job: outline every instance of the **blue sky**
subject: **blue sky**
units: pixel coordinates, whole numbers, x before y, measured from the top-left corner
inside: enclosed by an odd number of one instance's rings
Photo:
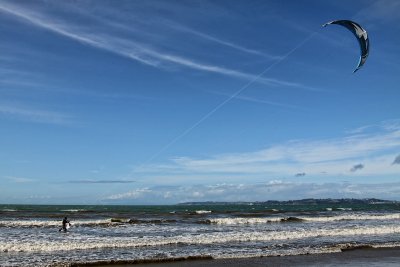
[[[400,75],[400,2],[387,0],[375,1],[171,1],[8,1],[0,0],[0,162],[0,203],[141,204],[167,204],[185,201],[244,201],[296,199],[310,197],[376,197],[400,200]],[[335,19],[350,19],[358,22],[367,30],[371,44],[370,56],[362,69],[353,75],[359,57],[358,43],[350,32],[336,24],[322,29],[322,24]]]

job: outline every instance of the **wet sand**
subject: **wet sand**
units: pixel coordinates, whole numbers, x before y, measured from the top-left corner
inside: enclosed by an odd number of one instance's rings
[[[378,249],[368,248],[359,249],[344,251],[339,253],[319,254],[302,255],[278,257],[241,258],[237,259],[209,259],[187,260],[182,260],[170,262],[150,263],[140,263],[114,262],[92,265],[76,265],[78,266],[119,267],[123,266],[140,267],[221,267],[236,266],[240,267],[263,266],[356,266],[389,267],[396,267],[400,266],[400,248],[380,248]]]

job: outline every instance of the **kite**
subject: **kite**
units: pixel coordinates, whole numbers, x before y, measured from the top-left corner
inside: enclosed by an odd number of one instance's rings
[[[354,73],[362,67],[366,61],[369,54],[369,40],[368,35],[365,29],[361,27],[358,23],[348,20],[336,20],[324,24],[323,27],[325,27],[328,25],[335,24],[340,25],[346,28],[352,32],[357,39],[360,47],[360,57],[359,62],[356,69],[352,72]]]

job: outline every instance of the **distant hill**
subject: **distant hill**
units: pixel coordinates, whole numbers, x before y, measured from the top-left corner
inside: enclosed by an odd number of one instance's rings
[[[330,199],[332,198],[324,199],[315,199],[311,198],[309,199],[294,200],[280,201],[273,200],[250,202],[216,202],[212,201],[200,202],[189,202],[179,203],[179,205],[241,205],[239,204],[248,205],[307,205],[322,205],[327,204],[325,205],[338,204],[353,204],[351,205],[360,204],[381,204],[400,203],[396,201],[383,200],[374,198],[360,199],[347,198],[339,199]]]

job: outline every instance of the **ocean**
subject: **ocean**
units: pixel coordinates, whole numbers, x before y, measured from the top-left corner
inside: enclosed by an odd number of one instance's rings
[[[99,263],[149,261],[169,261],[175,259],[189,259],[204,258],[223,259],[329,253],[334,253],[356,248],[400,247],[400,203],[308,205],[247,203],[246,204],[204,205],[124,206],[100,205],[96,206],[32,205],[0,205],[0,266],[67,266]],[[68,232],[59,232],[62,220],[66,215],[72,224]]]

